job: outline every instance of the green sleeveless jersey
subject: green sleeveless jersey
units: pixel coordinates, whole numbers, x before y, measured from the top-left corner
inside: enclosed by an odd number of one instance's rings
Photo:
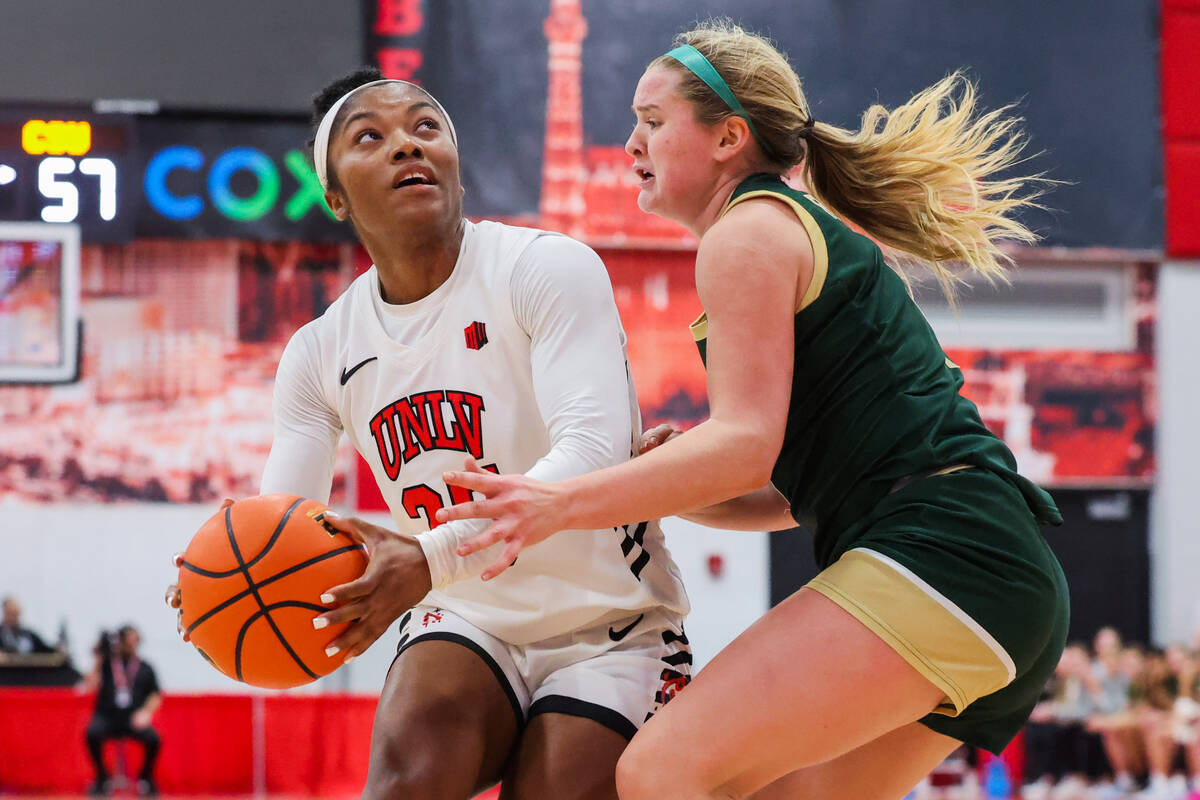
[[[902,280],[885,262],[879,248],[868,238],[852,230],[802,192],[789,188],[777,175],[759,174],[744,180],[735,191],[727,207],[764,195],[788,203],[808,232],[815,256],[814,277],[795,317],[793,382],[784,442],[772,474],[772,483],[790,503],[795,518],[814,531],[817,560],[823,568],[850,545],[855,522],[868,515],[879,501],[904,481],[945,469],[968,466],[989,470],[1017,487],[1040,522],[1062,523],[1051,496],[1017,473],[1015,459],[1005,444],[985,427],[974,404],[960,394],[963,374],[947,357]],[[707,321],[704,315],[691,327],[704,359]]]

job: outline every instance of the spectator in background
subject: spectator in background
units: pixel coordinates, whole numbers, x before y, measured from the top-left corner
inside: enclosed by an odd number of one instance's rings
[[[1148,800],[1172,800],[1184,794],[1186,787],[1184,779],[1180,776],[1173,780],[1169,778],[1178,747],[1174,734],[1174,714],[1176,701],[1180,696],[1180,675],[1184,653],[1176,647],[1165,652],[1153,651],[1147,655],[1143,672],[1135,691],[1139,700],[1138,717],[1145,743],[1149,774],[1149,783],[1143,795]]]
[[[86,731],[87,746],[95,768],[96,778],[90,793],[94,796],[108,796],[112,794],[112,782],[104,763],[102,749],[104,742],[112,739],[133,738],[144,746],[144,760],[137,786],[139,796],[156,796],[158,791],[152,776],[161,740],[152,725],[154,714],[161,703],[161,695],[155,673],[151,666],[140,659],[137,652],[141,637],[133,625],[124,625],[115,637],[103,632],[96,649],[96,666],[85,682],[87,688],[97,691],[95,711]]]
[[[53,653],[55,649],[46,644],[36,633],[31,630],[21,627],[22,606],[16,596],[10,594],[3,598],[2,618],[0,622],[0,653],[14,654]]]
[[[1184,652],[1186,663],[1179,675],[1181,690],[1180,697],[1176,699],[1174,710],[1174,733],[1176,741],[1184,748],[1185,762],[1189,773],[1188,780],[1189,797],[1200,795],[1200,653],[1193,651],[1189,653]]]
[[[1146,773],[1145,749],[1135,705],[1140,702],[1139,682],[1144,666],[1144,655],[1140,649],[1133,647],[1120,649],[1120,639],[1113,630],[1107,628],[1098,633],[1095,641],[1096,655],[1092,668],[1093,696],[1096,712],[1088,721],[1088,728],[1101,736],[1105,752],[1114,776],[1111,795],[1120,797],[1129,794],[1136,787],[1136,777]]]
[[[1064,679],[1064,661],[1067,657],[1065,649],[1056,671],[1044,688],[1041,700],[1035,707],[1024,728],[1024,743],[1026,754],[1026,765],[1024,777],[1027,782],[1020,794],[1022,800],[1044,800],[1059,777],[1057,773],[1057,744],[1060,728],[1053,714],[1054,700]]]
[[[1091,682],[1090,686],[1098,713],[1115,713],[1127,707],[1130,678],[1123,672],[1121,661],[1124,652],[1120,635],[1113,627],[1106,627],[1097,632],[1093,640],[1094,656],[1090,667]]]
[[[1170,709],[1149,721],[1154,736],[1147,734],[1152,769],[1159,774],[1169,774],[1182,749],[1187,776],[1176,774],[1167,781],[1168,789],[1153,795],[1154,800],[1174,800],[1200,787],[1200,753],[1197,749],[1196,740],[1197,699],[1200,695],[1200,668],[1194,655],[1182,646],[1171,646],[1164,652],[1167,675],[1166,682],[1171,696]]]
[[[1082,644],[1070,644],[1064,651],[1054,676],[1047,688],[1048,698],[1036,707],[1026,728],[1026,748],[1028,756],[1027,778],[1033,782],[1022,791],[1024,800],[1043,800],[1047,798],[1074,797],[1086,787],[1088,778],[1099,776],[1099,738],[1087,731],[1085,723],[1094,710],[1090,689],[1091,667],[1088,652]]]

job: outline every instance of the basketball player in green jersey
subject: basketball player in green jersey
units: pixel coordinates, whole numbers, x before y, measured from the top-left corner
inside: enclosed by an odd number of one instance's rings
[[[485,579],[502,572],[521,549],[562,530],[588,529],[675,514],[723,528],[777,530],[802,520],[813,530],[821,574],[765,615],[716,657],[689,687],[643,727],[619,761],[617,782],[623,800],[760,797],[865,800],[898,799],[963,741],[998,753],[1023,725],[1064,646],[1068,619],[1066,582],[1039,526],[1062,521],[1050,497],[1018,474],[1012,454],[984,427],[974,406],[959,394],[963,380],[875,243],[846,226],[851,222],[905,261],[925,266],[949,288],[952,262],[990,279],[1003,275],[999,239],[1035,239],[1011,214],[1032,201],[1027,179],[994,177],[1017,160],[1022,140],[1015,121],[998,112],[976,114],[973,86],[953,75],[891,111],[872,106],[857,133],[814,121],[796,74],[769,42],[729,24],[709,23],[679,36],[678,48],[650,63],[632,101],[638,121],[626,145],[641,180],[640,207],[682,223],[700,236],[695,280],[706,314],[692,326],[707,364],[711,418],[627,463],[558,483],[482,473],[471,463],[445,480],[487,496],[438,513],[439,519],[492,518],[491,528],[457,548],[462,555],[502,542]],[[811,195],[789,188],[779,176],[799,163]]]

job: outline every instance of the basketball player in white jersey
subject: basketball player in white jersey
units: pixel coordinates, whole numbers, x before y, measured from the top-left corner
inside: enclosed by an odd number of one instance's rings
[[[465,798],[503,778],[503,798],[615,798],[615,763],[637,728],[689,680],[691,657],[681,623],[688,604],[656,520],[620,528],[572,532],[522,552],[519,561],[493,581],[475,580],[498,552],[459,557],[456,547],[487,526],[482,520],[436,526],[435,512],[468,498],[440,479],[470,456],[486,469],[558,481],[628,460],[640,434],[640,420],[624,351],[624,338],[606,270],[593,250],[560,234],[463,219],[457,139],[451,120],[436,99],[412,83],[381,80],[377,71],[361,70],[316,97],[314,163],[334,214],[351,221],[374,263],[323,315],[295,333],[280,360],[275,386],[274,439],[260,490],[328,500],[337,441],[344,432],[370,466],[398,533],[355,519],[331,518],[330,522],[366,544],[371,561],[364,577],[321,596],[329,608],[316,625],[357,620],[329,647],[356,657],[401,616],[401,639],[377,709],[365,798]]]

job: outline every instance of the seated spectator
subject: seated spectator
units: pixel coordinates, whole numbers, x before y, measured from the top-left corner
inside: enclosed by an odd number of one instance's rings
[[[1182,697],[1177,700],[1176,714],[1177,718],[1176,739],[1183,749],[1188,773],[1188,799],[1200,797],[1200,700],[1194,692],[1192,697]]]
[[[1094,710],[1087,722],[1088,730],[1101,738],[1105,755],[1112,771],[1114,796],[1121,796],[1132,792],[1136,785],[1135,776],[1144,773],[1144,750],[1136,717],[1131,708],[1130,693],[1132,682],[1141,669],[1141,651],[1134,649],[1123,649],[1119,634],[1112,628],[1103,628],[1096,635],[1093,642],[1095,656],[1092,663],[1088,684]]]
[[[157,790],[153,777],[160,739],[152,724],[154,714],[161,703],[161,696],[155,673],[151,666],[137,656],[140,634],[131,624],[121,628],[115,638],[103,633],[97,646],[95,668],[85,681],[86,687],[97,691],[95,710],[86,732],[86,742],[97,775],[90,793],[94,796],[110,796],[114,788],[103,759],[102,746],[108,739],[133,738],[143,744],[145,756],[137,787],[139,796],[156,796]]]
[[[1186,779],[1181,775],[1170,777],[1180,747],[1179,736],[1180,730],[1176,713],[1177,701],[1193,692],[1196,675],[1191,658],[1182,648],[1173,647],[1164,652],[1152,652],[1147,655],[1142,676],[1135,684],[1135,695],[1139,698],[1138,718],[1145,742],[1150,781],[1143,796],[1149,800],[1174,800],[1186,792]]]
[[[1043,798],[1075,797],[1082,793],[1090,780],[1099,777],[1104,769],[1100,737],[1087,731],[1086,724],[1094,709],[1088,685],[1091,679],[1091,663],[1086,647],[1076,643],[1065,649],[1048,690],[1048,698],[1036,707],[1025,730],[1028,764],[1025,778],[1031,783],[1022,791],[1022,797],[1031,800]]]
[[[0,652],[10,654],[52,653],[57,651],[45,643],[35,632],[21,626],[22,607],[15,595],[8,595],[3,598],[2,618],[0,618]]]
[[[1172,708],[1171,737],[1175,746],[1183,752],[1186,773],[1186,786],[1190,797],[1200,792],[1200,743],[1198,737],[1200,722],[1200,659],[1193,653],[1182,647],[1170,648],[1167,653],[1168,664],[1180,690]]]

